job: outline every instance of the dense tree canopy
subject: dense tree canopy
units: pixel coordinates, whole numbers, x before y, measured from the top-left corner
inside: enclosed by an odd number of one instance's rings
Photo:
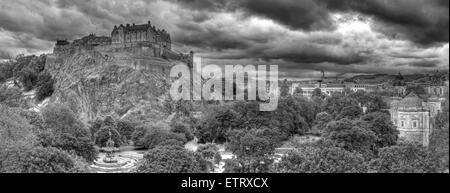
[[[182,134],[178,134],[173,132],[172,131],[157,127],[151,127],[141,126],[136,128],[136,130],[133,134],[132,140],[133,138],[134,145],[139,146],[145,148],[152,149],[164,142],[170,140],[175,140],[180,142],[184,145],[187,141],[186,137]]]
[[[79,158],[75,156],[71,155],[67,152],[53,147],[35,147],[20,153],[18,161],[17,166],[13,172],[24,173],[74,173],[87,172],[88,170],[87,165]]]
[[[280,162],[275,164],[273,168],[274,172],[285,173],[362,173],[367,172],[367,165],[365,162],[363,157],[359,154],[350,152],[338,147],[328,146],[304,146],[299,148],[283,157]]]
[[[378,155],[378,158],[374,159],[370,164],[371,170],[376,172],[383,173],[432,173],[439,172],[440,168],[438,160],[428,151],[423,147],[416,144],[407,143],[388,147],[381,149]]]
[[[376,112],[374,113],[370,113],[365,115],[361,118],[362,122],[359,123],[361,127],[365,128],[374,132],[378,138],[377,142],[377,146],[380,148],[394,145],[397,143],[399,136],[399,132],[392,122],[389,115],[381,112]]]
[[[89,131],[85,125],[79,120],[77,118],[72,111],[65,106],[60,104],[49,104],[43,111],[44,123],[49,132],[45,136],[51,139],[45,141],[51,141],[51,144],[46,144],[58,148],[71,152],[75,152],[77,155],[82,157],[89,161],[93,161],[96,159],[97,153]]]
[[[351,97],[349,97],[341,93],[335,93],[328,97],[327,97],[324,104],[323,105],[323,110],[325,111],[334,117],[335,117],[341,113],[343,109],[347,107],[358,106],[359,104],[359,102],[355,99]]]
[[[105,147],[108,145],[108,141],[111,140],[114,142],[114,146],[116,147],[120,147],[122,144],[122,138],[119,132],[114,128],[110,126],[103,126],[95,135],[95,144],[99,146],[100,147]]]
[[[136,172],[141,173],[197,173],[202,172],[200,164],[196,158],[193,152],[189,152],[182,147],[178,146],[170,145],[172,146],[158,146],[150,150],[145,154],[143,159],[139,163],[136,169]]]
[[[359,119],[363,112],[362,108],[358,106],[351,106],[343,108],[339,115],[337,116],[336,120],[347,118],[348,119]]]
[[[87,170],[86,165],[82,159],[58,148],[52,147],[42,147],[39,139],[39,135],[34,132],[39,132],[39,127],[29,124],[30,122],[39,125],[38,121],[31,121],[26,118],[35,117],[29,112],[27,117],[22,116],[23,111],[19,109],[13,109],[0,105],[0,173],[6,172],[11,173],[61,173],[84,172]]]

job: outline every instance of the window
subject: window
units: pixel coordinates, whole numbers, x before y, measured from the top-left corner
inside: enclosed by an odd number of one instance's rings
[[[412,122],[413,128],[418,128],[418,121],[414,121]]]
[[[401,121],[401,127],[404,127],[405,126],[405,122],[403,121]]]

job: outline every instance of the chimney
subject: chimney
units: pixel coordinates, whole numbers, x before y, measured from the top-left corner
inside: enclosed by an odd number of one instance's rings
[[[148,26],[151,26],[151,21],[148,21]]]

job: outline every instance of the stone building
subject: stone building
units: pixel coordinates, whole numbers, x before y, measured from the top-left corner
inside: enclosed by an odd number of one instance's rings
[[[186,54],[172,51],[172,43],[170,35],[163,29],[158,29],[154,26],[152,26],[150,21],[146,24],[138,25],[130,24],[115,26],[111,33],[111,37],[103,36],[96,36],[94,33],[73,41],[72,43],[66,40],[58,40],[55,45],[53,53],[56,57],[68,55],[88,50],[93,50],[108,54],[122,52],[130,52],[143,57],[160,57],[166,59],[174,60],[183,62],[192,67],[193,63],[193,52]]]
[[[171,50],[171,38],[169,34],[164,30],[156,29],[156,27],[151,25],[150,21],[146,24],[138,25],[130,24],[115,26],[111,33],[111,37],[112,45],[124,47],[151,46],[161,48],[159,49]]]
[[[102,36],[96,36],[95,34],[91,34],[89,35],[84,37],[80,39],[76,40],[73,41],[73,45],[82,47],[91,48],[99,46],[107,46],[111,45],[111,39],[110,37]]]
[[[332,83],[330,84],[326,83],[318,82],[314,84],[311,84],[293,83],[291,89],[291,95],[298,94],[308,98],[312,97],[314,90],[319,89],[321,90],[324,95],[330,96],[335,93],[343,93],[345,89],[349,89],[353,91],[354,92],[362,91],[367,92],[371,92],[375,90],[379,85],[375,84],[360,84],[348,82],[342,83]],[[300,89],[302,93],[295,93],[298,88]]]
[[[405,139],[408,141],[418,142],[424,146],[428,146],[432,130],[433,120],[441,110],[441,100],[432,98],[425,100],[421,98],[413,92],[403,98],[395,97],[391,100],[390,107],[391,118],[393,123],[398,129],[400,133],[400,137]]]

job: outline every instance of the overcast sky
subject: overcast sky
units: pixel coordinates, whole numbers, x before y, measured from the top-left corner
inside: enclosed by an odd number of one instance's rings
[[[19,53],[36,54],[51,52],[55,40],[60,39],[72,40],[88,34],[109,35],[114,25],[129,23],[141,24],[151,20],[157,27],[166,29],[171,35],[175,50],[186,52],[192,50],[201,55],[207,64],[280,64],[281,77],[296,79],[320,76],[320,70],[326,70],[329,76],[338,75],[347,76],[368,73],[411,73],[449,70],[449,0],[0,0],[0,60]]]

